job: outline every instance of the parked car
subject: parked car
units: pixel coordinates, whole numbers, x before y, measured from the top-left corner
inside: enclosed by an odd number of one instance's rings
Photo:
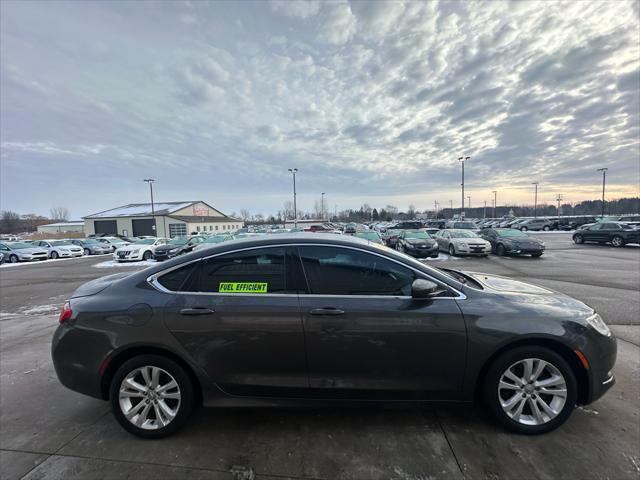
[[[447,230],[448,229],[463,229],[475,231],[479,231],[478,227],[474,222],[470,221],[449,221],[446,225]]]
[[[4,253],[0,252],[0,264],[1,266],[4,262]]]
[[[378,232],[373,230],[357,232],[353,235],[357,238],[360,238],[375,243],[384,245],[384,242],[381,236]]]
[[[616,222],[608,223],[596,223],[587,228],[576,231],[573,236],[573,241],[577,244],[581,244],[587,242],[606,243],[610,243],[615,247],[622,247],[629,243],[640,243],[640,230],[624,223]]]
[[[159,261],[163,261],[186,253],[190,253],[194,248],[197,245],[205,241],[207,237],[201,236],[194,236],[190,237],[177,237],[170,240],[165,244],[157,247],[154,254],[154,258]]]
[[[345,236],[319,235],[265,236],[219,245],[137,272],[112,275],[81,285],[63,307],[50,349],[56,374],[63,385],[81,393],[109,401],[115,419],[128,432],[147,439],[167,436],[184,426],[199,401],[206,406],[259,404],[323,398],[329,401],[405,400],[470,402],[481,395],[496,420],[506,428],[525,434],[540,434],[560,427],[576,407],[596,401],[615,384],[616,340],[603,320],[590,306],[565,295],[520,281],[493,275],[432,268],[405,255]]]
[[[62,258],[70,258],[83,256],[83,249],[68,240],[42,240],[31,242],[34,247],[40,247],[47,250],[49,258],[53,259]]]
[[[82,248],[84,255],[99,255],[111,253],[113,249],[110,244],[106,244],[102,242],[95,238],[87,238],[83,239],[70,239],[69,241],[73,244],[78,246]]]
[[[386,245],[392,248],[395,248],[398,240],[399,236],[403,230],[395,228],[387,228],[383,234],[382,237]]]
[[[131,243],[118,237],[100,237],[96,239],[105,245],[110,247],[110,253],[115,252],[115,250],[119,248],[130,244]]]
[[[347,234],[355,234],[357,230],[357,225],[354,223],[350,223],[346,225],[345,225],[343,234],[344,233]]]
[[[405,253],[414,257],[427,257],[436,258],[439,256],[438,245],[436,241],[426,232],[422,230],[402,230],[397,239],[396,249],[401,252]]]
[[[548,231],[552,229],[552,224],[550,220],[543,218],[534,218],[523,221],[517,224],[516,228],[524,232],[529,230],[534,231]]]
[[[303,230],[307,232],[320,233],[330,233],[334,231],[335,229],[325,225],[312,225],[308,227]]]
[[[460,255],[473,255],[488,256],[491,252],[492,248],[490,242],[482,238],[472,230],[458,229],[440,230],[434,237],[438,245],[440,251],[448,252],[451,256]]]
[[[491,243],[492,251],[500,256],[507,255],[521,255],[528,254],[534,257],[539,257],[543,255],[545,248],[544,242],[530,237],[524,232],[516,229],[487,229],[482,231],[480,235],[481,237]]]
[[[430,220],[426,222],[424,226],[427,228],[431,228],[439,230],[444,229],[446,224],[446,220],[442,219],[437,219],[439,220]]]
[[[4,243],[0,243],[0,251],[5,255],[5,260],[11,263],[17,263],[21,261],[27,261],[48,260],[48,252],[41,247],[37,247],[25,242],[6,242]]]
[[[119,262],[130,261],[147,261],[151,260],[157,247],[161,245],[165,245],[169,240],[165,238],[146,238],[124,246],[117,248],[113,254],[113,259]]]
[[[197,244],[193,249],[194,251],[210,247],[222,242],[232,240],[235,238],[233,235],[214,235],[207,238],[202,242]],[[278,231],[274,231],[271,233],[275,233]]]

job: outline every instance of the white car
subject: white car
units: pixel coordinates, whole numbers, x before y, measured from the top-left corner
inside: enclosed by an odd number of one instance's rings
[[[143,260],[147,261],[152,259],[157,246],[166,244],[169,240],[166,238],[145,238],[139,240],[134,243],[124,246],[122,246],[116,249],[113,255],[114,260],[119,262],[130,261],[139,261]]]
[[[74,244],[69,240],[42,240],[30,242],[35,247],[40,247],[48,251],[48,257],[52,259],[65,258],[82,257],[84,252],[82,248]]]
[[[434,237],[438,245],[440,251],[447,251],[451,256],[460,255],[473,255],[488,256],[491,252],[491,246],[490,242],[486,241],[473,231],[468,229],[449,229],[445,230],[440,230]]]
[[[99,242],[103,243],[103,245],[111,247],[113,253],[119,248],[128,245],[132,242],[129,242],[117,237],[95,237]]]

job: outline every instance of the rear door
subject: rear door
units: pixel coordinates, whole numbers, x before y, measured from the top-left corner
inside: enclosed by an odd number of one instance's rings
[[[291,258],[286,246],[248,249],[219,255],[202,260],[193,267],[183,267],[184,271],[177,270],[157,279],[161,287],[178,293],[170,293],[164,314],[166,325],[191,356],[192,360],[205,370],[216,384],[229,393],[241,395],[293,395],[308,387],[308,382],[303,331],[296,291],[289,277]]]
[[[449,399],[458,397],[463,375],[466,352],[466,333],[462,314],[451,293],[435,299],[412,299],[410,286],[418,275],[414,270],[380,255],[350,247],[326,246],[299,246],[301,264],[308,285],[300,295],[309,369],[310,388],[322,396],[360,398],[416,398]]]

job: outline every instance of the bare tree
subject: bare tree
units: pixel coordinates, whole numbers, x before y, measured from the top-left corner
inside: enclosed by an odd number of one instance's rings
[[[285,201],[283,207],[283,211],[284,219],[293,219],[294,215],[294,209],[293,202],[291,201]]]
[[[54,207],[50,209],[50,218],[54,220],[68,220],[69,216],[68,208],[64,207]]]
[[[16,233],[20,223],[20,215],[15,212],[11,211],[2,211],[0,217],[1,217],[0,224],[0,231],[3,233]]]
[[[241,209],[240,212],[240,217],[245,221],[249,219],[251,215],[248,209]]]
[[[412,204],[410,204],[408,210],[407,215],[408,213],[409,218],[413,219],[415,217],[416,211],[415,206]]]

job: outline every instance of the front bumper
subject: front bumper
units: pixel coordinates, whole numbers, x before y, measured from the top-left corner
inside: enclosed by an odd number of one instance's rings
[[[615,383],[615,377],[613,371],[617,356],[617,342],[614,335],[606,337],[590,329],[587,342],[582,350],[589,363],[589,391],[586,400],[586,404],[592,403],[602,397]]]
[[[536,254],[540,254],[544,253],[545,249],[543,246],[537,247],[523,247],[511,245],[505,245],[505,252],[508,254],[517,255]]]
[[[166,251],[167,252],[157,252],[154,254],[154,258],[158,261],[163,261],[178,256],[180,252],[178,251],[174,252],[170,252]]]
[[[18,254],[18,257],[19,261],[33,261],[44,260],[48,259],[48,255],[47,254],[39,255],[32,255],[30,254],[26,255],[22,255]]]
[[[411,246],[405,243],[404,248],[406,253],[415,257],[430,257],[435,258],[439,256],[439,249],[437,243],[433,246],[427,246],[426,248],[416,247]]]

